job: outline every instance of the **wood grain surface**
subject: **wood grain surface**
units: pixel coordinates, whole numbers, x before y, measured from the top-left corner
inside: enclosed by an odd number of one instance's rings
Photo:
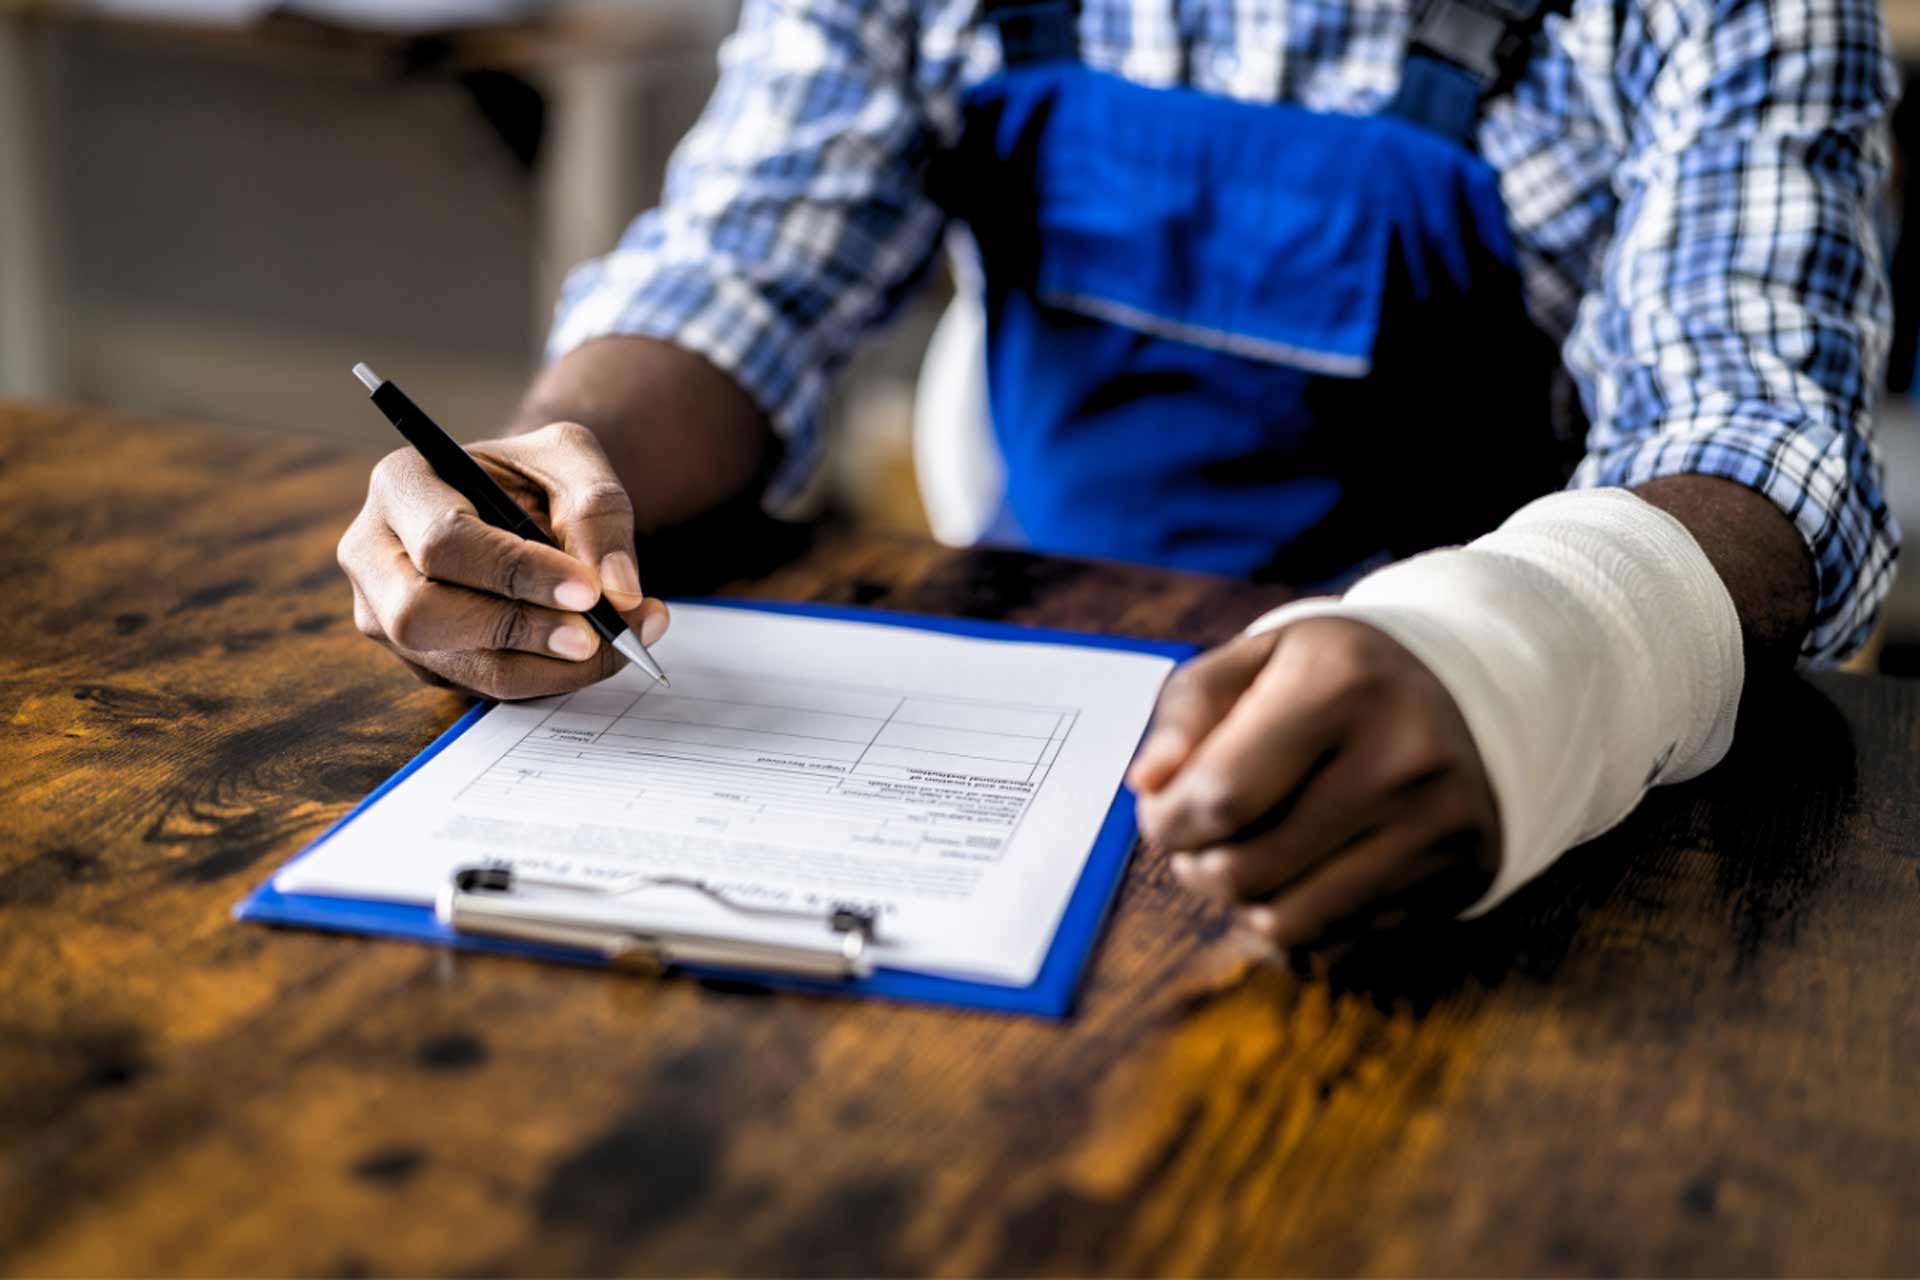
[[[462,712],[458,697],[421,687],[355,632],[331,547],[361,496],[368,461],[238,433],[15,405],[0,409],[0,712],[0,1269],[17,1275],[483,1273],[1567,1273],[1914,1274],[1920,1259],[1920,690],[1891,680],[1834,676],[1789,684],[1751,706],[1734,759],[1700,783],[1671,789],[1483,921],[1382,944],[1314,977],[1244,954],[1146,853],[1129,874],[1076,1017],[1064,1024],[662,982],[231,923],[232,904]],[[745,592],[1205,641],[1227,637],[1279,594],[1195,576],[825,533]]]

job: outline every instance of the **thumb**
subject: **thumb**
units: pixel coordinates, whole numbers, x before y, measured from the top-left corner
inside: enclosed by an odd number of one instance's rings
[[[1271,655],[1277,641],[1276,632],[1240,637],[1185,663],[1173,673],[1161,693],[1148,730],[1128,770],[1127,783],[1137,792],[1154,792],[1168,782],[1250,686]]]
[[[588,566],[599,582],[604,596],[624,616],[641,610],[642,588],[635,551],[635,516],[631,500],[595,435],[589,429],[574,423],[555,423],[523,438],[528,452],[516,461],[547,490],[548,512],[554,536],[568,554]]]

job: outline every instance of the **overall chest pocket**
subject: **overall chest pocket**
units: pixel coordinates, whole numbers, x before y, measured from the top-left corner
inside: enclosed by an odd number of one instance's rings
[[[1165,514],[1170,542],[1297,537],[1316,524],[1342,524],[1340,538],[1398,551],[1452,536],[1463,522],[1425,519],[1438,538],[1401,526],[1427,480],[1451,480],[1452,503],[1464,512],[1511,453],[1504,431],[1522,414],[1499,402],[1518,384],[1516,323],[1526,327],[1496,175],[1480,158],[1397,118],[1336,116],[1141,85],[1068,63],[1005,73],[971,95],[964,139],[937,171],[936,195],[974,231],[986,277],[995,422],[1010,468],[1043,477],[1028,502],[1045,519],[1085,521],[1105,493],[1130,492]]]

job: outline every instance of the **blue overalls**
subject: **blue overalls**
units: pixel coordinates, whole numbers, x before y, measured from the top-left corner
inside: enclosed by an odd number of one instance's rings
[[[973,231],[984,267],[990,406],[1007,476],[1003,528],[1031,547],[1310,585],[1332,583],[1374,564],[1486,532],[1519,504],[1563,482],[1566,463],[1547,423],[1553,346],[1526,317],[1496,172],[1470,148],[1481,96],[1538,3],[1487,18],[1489,0],[1428,0],[1395,103],[1382,115],[1359,118],[1138,85],[1079,62],[1073,0],[985,0],[986,17],[999,25],[1005,68],[968,94],[963,139],[935,163],[932,190]]]

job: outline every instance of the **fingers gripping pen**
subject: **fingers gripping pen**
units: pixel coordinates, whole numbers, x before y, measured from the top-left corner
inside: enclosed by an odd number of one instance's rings
[[[382,379],[363,362],[354,367],[355,376],[366,386],[373,402],[428,463],[439,478],[462,495],[485,522],[523,538],[557,548],[553,539],[497,484],[481,465],[391,382]],[[604,640],[632,664],[665,686],[669,684],[666,674],[604,596],[585,612],[586,620]]]

